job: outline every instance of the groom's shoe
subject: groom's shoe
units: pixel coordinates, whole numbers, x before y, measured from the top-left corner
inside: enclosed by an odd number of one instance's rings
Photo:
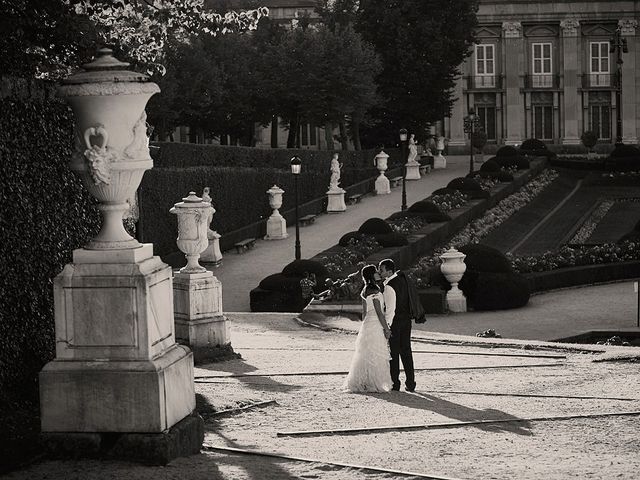
[[[416,387],[416,385],[415,383],[411,385],[406,385],[406,391],[409,392],[414,392]]]
[[[395,391],[399,391],[400,389],[400,385],[398,384],[397,386],[395,383],[392,387],[392,390]]]

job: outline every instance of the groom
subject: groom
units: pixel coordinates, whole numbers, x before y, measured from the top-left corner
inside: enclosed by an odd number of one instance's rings
[[[393,260],[386,259],[379,262],[379,272],[385,286],[383,293],[385,304],[385,318],[391,329],[391,336],[389,340],[391,358],[390,365],[390,371],[393,384],[392,389],[398,391],[400,387],[399,372],[400,374],[399,361],[401,357],[406,377],[406,391],[414,392],[416,386],[414,372],[414,366],[411,347],[411,303],[407,281],[403,273],[396,270]]]

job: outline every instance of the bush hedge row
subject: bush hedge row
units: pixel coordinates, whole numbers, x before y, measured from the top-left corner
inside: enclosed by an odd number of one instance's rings
[[[140,220],[138,227],[143,241],[153,243],[156,255],[166,255],[176,251],[177,223],[174,215],[169,213],[169,209],[190,191],[194,191],[200,196],[205,186],[211,187],[211,196],[216,213],[211,227],[222,234],[238,229],[267,218],[272,213],[266,191],[275,184],[285,190],[281,213],[294,208],[294,179],[290,171],[290,158],[294,155],[299,155],[303,163],[299,181],[299,204],[325,196],[329,184],[331,151],[267,149],[161,142],[159,150],[151,149],[155,168],[145,173],[139,190]],[[373,163],[376,151],[338,151],[343,166],[341,174],[341,186],[346,187],[376,176],[378,172]],[[399,152],[391,148],[388,166],[392,167],[400,162]]]
[[[100,221],[95,202],[68,166],[71,155],[73,132],[71,113],[61,101],[42,98],[23,99],[7,97],[0,99],[0,189],[1,206],[0,227],[2,234],[0,261],[5,268],[0,281],[0,400],[0,414],[12,415],[16,408],[30,402],[37,404],[37,374],[46,362],[53,358],[55,347],[54,322],[53,279],[71,259],[71,253],[96,235]],[[1,437],[12,434],[11,426],[4,422]]]

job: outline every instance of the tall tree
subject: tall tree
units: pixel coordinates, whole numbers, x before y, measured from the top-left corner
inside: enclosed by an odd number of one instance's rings
[[[360,0],[358,10],[357,28],[365,40],[371,42],[382,59],[383,69],[377,79],[380,94],[385,100],[373,114],[387,126],[386,130],[394,136],[390,141],[395,141],[396,130],[403,127],[420,134],[428,124],[449,115],[453,100],[453,89],[456,77],[460,75],[459,66],[470,53],[474,39],[474,29],[477,25],[476,15],[479,0]]]

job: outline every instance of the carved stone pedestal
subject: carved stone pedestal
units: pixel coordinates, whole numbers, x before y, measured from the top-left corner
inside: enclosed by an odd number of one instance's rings
[[[375,193],[378,195],[387,194],[391,193],[390,183],[387,177],[382,172],[378,177],[375,182]]]
[[[434,158],[434,163],[433,168],[436,169],[446,168],[446,158],[443,156],[441,152],[438,152],[436,156]]]
[[[420,166],[419,162],[408,162],[406,165],[406,180],[418,180],[421,178],[420,173]]]
[[[286,221],[282,215],[276,210],[267,220],[267,224],[266,229],[267,233],[264,239],[267,240],[277,240],[284,239],[288,237]]]
[[[459,288],[456,288],[455,293],[452,288],[447,294],[446,297],[448,309],[451,312],[458,313],[467,312],[467,305],[465,296]]]
[[[222,266],[222,255],[219,244],[219,240],[221,236],[218,232],[209,230],[208,235],[208,246],[205,251],[201,254],[200,259],[201,262],[210,266],[217,267]]]
[[[177,273],[174,277],[173,286],[174,298],[175,329],[177,339],[187,344],[196,352],[201,353],[203,349],[220,347],[230,343],[230,336],[228,320],[223,314],[222,307],[222,283],[210,272],[194,274]]]
[[[337,213],[346,211],[346,206],[344,196],[345,194],[345,190],[339,187],[334,190],[330,189],[327,193],[328,198],[327,213]]]
[[[175,343],[172,294],[171,268],[152,254],[152,244],[146,244],[137,249],[105,251],[75,250],[73,260],[54,280],[56,339],[56,359],[47,364],[40,373],[41,428],[43,432],[95,433],[116,432],[160,433],[170,428],[194,411],[193,358],[190,349]]]

